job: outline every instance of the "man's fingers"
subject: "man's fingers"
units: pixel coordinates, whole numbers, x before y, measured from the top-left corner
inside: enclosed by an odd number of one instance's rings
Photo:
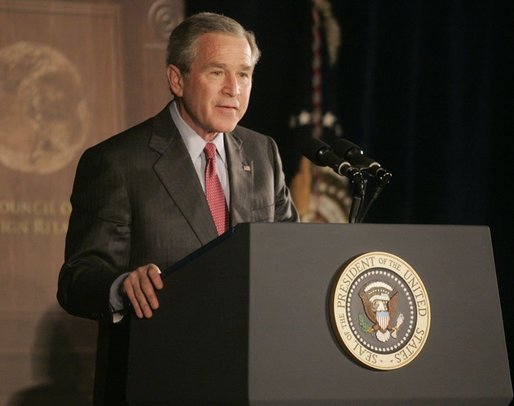
[[[150,264],[152,265],[149,265],[148,275],[150,278],[152,282],[154,287],[159,290],[163,288],[163,283],[160,270],[156,265]]]
[[[162,289],[163,283],[160,275],[161,273],[160,269],[154,264],[149,264],[146,268],[144,275],[141,279],[141,287],[146,299],[150,305],[152,309],[156,310],[159,306],[157,297],[155,293],[155,289]]]
[[[151,280],[147,277],[141,281],[141,293],[148,305],[148,303],[149,303],[152,309],[157,309],[159,305],[157,298],[155,294],[154,285]]]
[[[145,296],[141,289],[140,282],[138,276],[134,274],[127,277],[128,289],[126,289],[127,295],[133,307],[137,317],[141,318],[144,317],[149,318],[152,316],[152,312]]]
[[[123,287],[124,292],[127,297],[129,300],[135,313],[138,318],[142,318],[143,317],[143,313],[141,308],[135,296],[134,290],[131,284],[126,281],[130,278],[128,277],[127,277],[124,282]]]
[[[129,274],[123,283],[123,286],[125,293],[130,301],[137,317],[141,318],[144,317],[148,318],[152,317],[152,311],[159,307],[158,299],[155,293],[155,289],[163,289],[163,282],[161,277],[159,268],[155,265],[149,264],[138,268]]]

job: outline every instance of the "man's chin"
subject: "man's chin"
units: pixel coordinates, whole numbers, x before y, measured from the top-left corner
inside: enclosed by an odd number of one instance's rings
[[[234,122],[236,123],[225,123],[221,125],[216,126],[217,129],[212,132],[221,133],[228,133],[233,131],[237,125],[238,122]]]

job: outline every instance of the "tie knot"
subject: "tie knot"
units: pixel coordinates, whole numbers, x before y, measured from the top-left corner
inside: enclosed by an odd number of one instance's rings
[[[207,143],[205,146],[204,151],[207,159],[214,159],[216,154],[216,145],[213,143]]]

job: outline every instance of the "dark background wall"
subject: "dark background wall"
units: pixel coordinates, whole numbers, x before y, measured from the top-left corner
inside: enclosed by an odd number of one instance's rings
[[[393,180],[369,214],[366,222],[428,224],[465,224],[488,225],[491,231],[507,336],[510,344],[510,358],[514,360],[514,330],[511,326],[514,319],[514,244],[511,236],[514,224],[512,209],[514,178],[512,151],[514,131],[514,82],[512,77],[514,57],[514,7],[512,2],[455,0],[441,1],[406,0],[402,1],[332,1],[332,12],[341,27],[342,41],[338,63],[324,85],[325,96],[342,122],[345,137],[360,145],[394,174]],[[195,0],[186,3],[186,14],[202,11],[216,11],[235,18],[256,34],[263,56],[256,71],[251,106],[243,124],[276,137],[280,147],[288,179],[296,172],[299,155],[288,127],[289,116],[304,100],[309,85],[310,43],[310,1],[284,0],[229,1]],[[477,326],[486,325],[488,321],[477,319]]]

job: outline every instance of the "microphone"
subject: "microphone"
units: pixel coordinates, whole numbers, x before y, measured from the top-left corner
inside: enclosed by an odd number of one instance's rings
[[[360,147],[353,143],[341,137],[334,137],[331,144],[334,149],[335,153],[345,158],[348,162],[362,170],[369,172],[373,176],[383,181],[388,184],[392,176],[388,171],[381,167],[381,165],[376,161],[370,158],[366,157]]]
[[[303,137],[300,146],[305,157],[306,157],[316,165],[321,166],[326,166],[331,168],[340,175],[345,176],[353,180],[359,180],[362,176],[359,169],[355,168],[347,161],[336,154],[329,145],[318,139],[313,137]]]

